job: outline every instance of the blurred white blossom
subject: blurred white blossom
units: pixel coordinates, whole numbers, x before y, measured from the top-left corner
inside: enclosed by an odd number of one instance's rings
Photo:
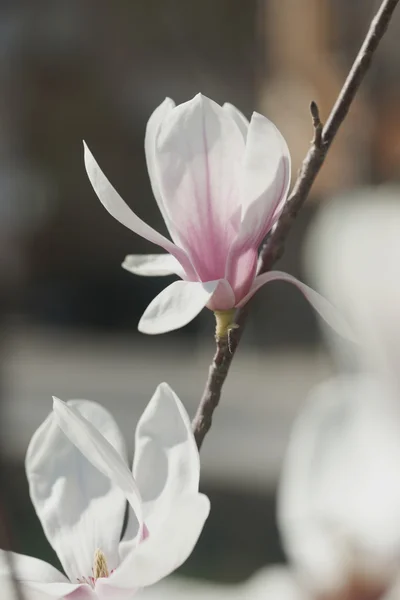
[[[397,598],[399,594],[400,551],[400,280],[398,267],[400,256],[400,194],[397,190],[378,189],[347,196],[321,210],[310,236],[307,253],[308,266],[312,276],[326,295],[335,302],[354,330],[359,343],[349,346],[339,339],[333,339],[334,354],[344,373],[315,389],[294,426],[281,478],[279,494],[279,523],[285,547],[296,571],[313,598],[335,600]]]

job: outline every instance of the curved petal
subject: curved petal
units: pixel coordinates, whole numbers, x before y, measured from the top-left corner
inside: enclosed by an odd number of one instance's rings
[[[53,408],[56,422],[72,444],[74,444],[87,460],[112,482],[124,495],[133,509],[139,524],[139,535],[141,535],[143,527],[142,508],[140,494],[135,481],[127,465],[127,461],[98,429],[73,406],[67,404],[57,398],[53,397]],[[110,518],[107,512],[103,514],[103,524]],[[116,532],[120,535],[122,527]],[[104,518],[106,513],[108,519]]]
[[[139,421],[136,430],[133,473],[140,489],[144,505],[144,512],[146,525],[151,533],[156,527],[158,522],[164,520],[176,499],[181,495],[197,492],[199,487],[200,463],[198,449],[192,431],[189,417],[182,403],[168,384],[162,383],[158,387]]]
[[[81,598],[89,598],[93,595],[85,595],[85,588],[88,587],[83,584],[71,584],[65,576],[51,565],[36,558],[9,552],[12,562],[13,576],[16,578],[27,600],[44,600],[51,599],[58,600],[70,593],[80,591],[82,595],[76,595],[77,600]],[[12,594],[11,575],[9,563],[5,552],[0,550],[0,586],[2,598],[15,598]],[[9,597],[5,591],[7,589],[7,582],[9,582],[10,593]]]
[[[170,220],[164,206],[164,202],[160,191],[158,178],[157,167],[155,159],[155,154],[156,138],[162,123],[166,116],[172,111],[175,106],[174,101],[168,97],[154,110],[147,123],[145,135],[145,152],[147,167],[153,193],[159,207],[161,213],[173,240],[173,224]]]
[[[257,600],[310,600],[309,594],[301,587],[300,581],[296,578],[295,574],[289,567],[283,566],[267,567],[258,572],[242,585],[236,587],[238,594],[238,598]]]
[[[101,581],[104,586],[110,585],[128,589],[133,587],[140,588],[153,584],[169,574],[180,566],[190,555],[198,539],[209,513],[210,505],[208,498],[202,494],[186,494],[176,498],[169,514],[165,521],[152,531],[147,539],[133,549],[120,566],[109,578]]]
[[[139,218],[128,206],[123,200],[105,176],[89,149],[84,141],[84,158],[86,170],[90,181],[99,199],[108,212],[118,221],[135,233],[155,244],[163,248],[177,259],[188,274],[195,277],[194,271],[186,252],[152,228]]]
[[[234,120],[242,134],[245,141],[246,141],[249,124],[249,122],[242,112],[238,110],[235,106],[230,103],[224,103],[223,107],[222,107],[225,112]]]
[[[234,302],[235,306],[249,293],[251,289],[256,276],[258,257],[258,247],[243,248],[239,245],[234,244],[230,253],[225,277],[229,282],[234,292],[235,300]]]
[[[279,217],[285,203],[290,184],[290,154],[285,140],[273,123],[263,116],[254,112],[248,130],[243,170],[243,196],[242,223],[238,240],[238,244],[253,245],[257,247]]]
[[[169,254],[151,254],[147,255],[127,255],[122,263],[122,267],[133,274],[144,276],[165,276],[175,274],[182,278],[185,278],[185,273],[179,261],[173,256]]]
[[[295,563],[314,585],[322,590],[345,585],[352,576],[362,575],[374,582],[396,575],[400,545],[400,475],[398,466],[400,462],[400,417],[396,403],[380,385],[369,377],[343,377],[329,381],[316,389],[294,426],[281,476],[278,503],[278,517],[286,548]]]
[[[78,578],[90,576],[95,550],[100,547],[106,555],[111,569],[116,566],[118,559],[118,545],[122,528],[126,501],[124,494],[116,487],[111,484],[110,479],[92,465],[58,427],[58,419],[53,412],[36,431],[30,443],[26,458],[26,469],[31,498],[48,540],[56,551],[68,577],[74,582]],[[107,443],[118,456],[125,454],[124,444],[117,426],[109,413],[99,405],[86,401],[72,401],[68,410],[80,415],[80,419],[88,418],[92,423],[92,427],[102,439],[109,439]]]
[[[400,216],[399,187],[390,185],[355,189],[350,193],[336,198],[321,209],[308,237],[306,257],[306,265],[313,281],[317,281],[319,289],[334,301],[350,321],[360,340],[355,359],[361,368],[375,372],[400,390],[400,374],[398,358],[400,354],[400,321],[399,317],[400,295],[400,278],[398,274],[400,259]],[[347,360],[342,354],[342,348],[335,345],[337,358]]]
[[[204,283],[200,282],[194,282],[178,281],[173,283],[163,290],[149,305],[139,321],[138,328],[142,333],[151,334],[159,334],[178,329],[184,326],[196,317],[203,308],[207,305],[218,285],[220,281],[212,281]]]
[[[197,492],[199,487],[200,465],[199,455],[188,414],[177,396],[167,383],[162,383],[158,387],[139,421],[136,430],[133,474],[141,493],[143,504],[144,521],[146,525],[146,537],[158,527],[167,518],[175,499],[184,494]],[[137,533],[137,524],[129,515],[127,527],[120,548],[120,555],[123,559],[132,548],[132,543]]]
[[[7,552],[0,549],[0,577],[11,575],[10,568],[10,564],[6,554],[8,554],[12,562],[12,567],[14,575],[18,581],[28,581],[46,583],[62,582],[67,584],[68,580],[63,574],[50,564],[36,558],[12,552]]]
[[[353,342],[358,343],[349,325],[339,311],[326,299],[317,292],[305,284],[301,282],[294,277],[286,273],[278,271],[271,271],[256,277],[250,291],[238,304],[239,308],[245,305],[260,287],[269,282],[276,280],[280,280],[294,284],[305,297],[311,305],[326,322],[341,336]]]
[[[236,301],[234,292],[229,282],[225,279],[220,279],[218,284],[211,298],[207,304],[206,307],[213,311],[220,311],[229,310],[235,307]]]
[[[245,146],[242,135],[233,119],[216,103],[198,93],[195,98],[174,108],[164,120],[157,139],[156,152],[157,171],[159,176],[160,189],[169,218],[174,224],[176,240],[187,252],[198,274],[200,280],[207,281],[224,277],[227,253],[237,234],[237,210],[241,203],[240,188],[241,169]]]

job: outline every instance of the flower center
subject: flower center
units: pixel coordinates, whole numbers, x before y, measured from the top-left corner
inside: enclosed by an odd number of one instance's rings
[[[108,577],[109,573],[106,558],[101,549],[97,549],[95,553],[93,567],[93,575],[95,580],[102,577]]]
[[[95,552],[92,570],[92,576],[79,578],[78,581],[81,583],[85,583],[89,585],[94,589],[95,585],[97,579],[109,577],[110,574],[105,556],[101,549],[97,549]]]

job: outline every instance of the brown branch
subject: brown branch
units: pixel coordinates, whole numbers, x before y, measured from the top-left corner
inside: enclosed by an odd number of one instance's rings
[[[324,127],[321,122],[317,105],[313,101],[310,106],[314,129],[314,137],[282,214],[275,228],[261,249],[257,273],[261,274],[270,270],[274,264],[283,254],[285,241],[299,210],[301,209],[320,170],[330,146],[347,114],[362,81],[371,63],[374,53],[386,31],[399,0],[383,0],[379,10],[372,21],[368,32]],[[229,345],[225,340],[217,341],[217,350],[210,368],[204,392],[192,425],[197,444],[200,449],[204,438],[211,426],[213,413],[219,402],[223,385],[242,334],[248,311],[248,306],[238,312],[236,323],[241,327],[231,332]]]

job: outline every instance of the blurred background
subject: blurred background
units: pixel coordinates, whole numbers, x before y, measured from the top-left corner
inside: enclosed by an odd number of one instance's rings
[[[12,549],[55,562],[29,501],[23,463],[30,437],[49,412],[53,393],[64,399],[87,398],[103,403],[114,413],[132,450],[134,426],[159,381],[168,381],[193,415],[201,394],[214,348],[212,314],[206,310],[184,330],[151,339],[138,334],[135,326],[148,303],[165,285],[165,279],[137,278],[119,267],[126,254],[159,251],[112,219],[98,201],[86,177],[82,156],[82,139],[86,140],[110,181],[143,219],[165,234],[165,228],[150,189],[143,149],[145,125],[152,111],[167,95],[179,103],[200,92],[219,102],[231,101],[249,117],[254,109],[269,116],[286,136],[293,158],[294,176],[313,136],[308,104],[315,99],[325,120],[338,93],[379,2],[372,0],[192,0],[113,0],[0,0],[0,287],[2,364],[0,430],[7,475],[2,485]],[[299,293],[284,284],[274,283],[258,293],[211,432],[204,442],[202,489],[211,496],[212,512],[197,549],[181,570],[186,575],[218,581],[240,581],[264,565],[284,561],[275,521],[275,493],[279,471],[293,418],[313,385],[332,372],[331,360],[323,347],[314,314]],[[400,16],[396,14],[342,131],[337,137],[308,202],[296,222],[279,267],[302,278],[301,249],[308,227],[321,204],[334,194],[357,185],[399,180],[400,168],[400,54],[397,50]]]

